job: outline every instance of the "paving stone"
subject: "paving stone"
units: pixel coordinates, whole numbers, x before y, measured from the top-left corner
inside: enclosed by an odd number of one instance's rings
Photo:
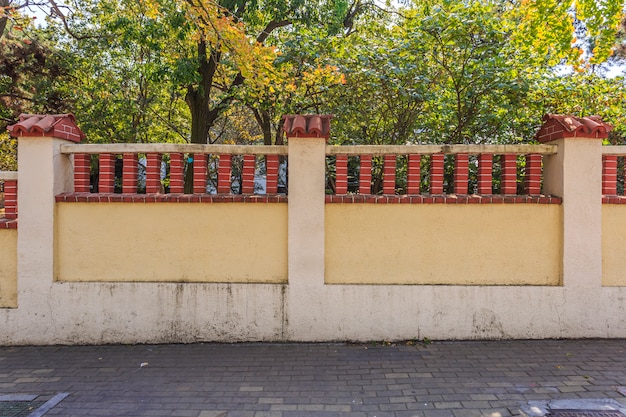
[[[0,347],[0,395],[51,395],[65,391],[71,395],[49,411],[46,416],[80,417],[105,415],[211,417],[226,413],[223,417],[286,417],[290,416],[409,417],[441,416],[468,417],[478,416],[495,417],[519,416],[522,405],[537,400],[546,401],[579,398],[613,398],[626,404],[626,397],[618,389],[626,385],[626,360],[623,340],[548,340],[542,341],[460,342],[435,342],[426,346],[375,346],[359,344],[221,344],[102,346]]]

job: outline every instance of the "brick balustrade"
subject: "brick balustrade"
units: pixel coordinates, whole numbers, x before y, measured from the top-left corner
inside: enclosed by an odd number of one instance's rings
[[[626,204],[626,199],[624,187],[626,176],[625,164],[626,158],[626,146],[604,146],[602,149],[602,185],[603,203],[608,204]]]
[[[481,145],[327,146],[327,202],[406,203],[561,203],[560,197],[542,195],[544,156],[557,154],[557,146],[553,144],[539,145]],[[286,178],[286,169],[281,173],[281,161],[287,161],[288,146],[137,144],[66,144],[61,147],[61,153],[73,156],[74,192],[57,196],[57,201],[104,201],[143,202],[164,201],[189,202],[286,201],[286,190],[280,189],[279,183]],[[624,204],[624,161],[626,146],[603,147],[602,195],[603,203]],[[542,133],[550,129],[557,131],[553,135],[574,129],[577,135],[597,135],[596,119],[573,119],[548,115]],[[5,179],[5,218],[10,221],[17,219],[17,178]],[[255,189],[259,167],[265,167],[265,191]],[[193,173],[192,193],[185,194],[185,173],[190,168]],[[291,129],[302,129],[294,121]],[[318,128],[327,135],[328,127]]]
[[[243,195],[259,194],[255,189],[255,175],[259,166],[265,165],[265,195],[275,195],[279,192],[280,157],[287,154],[287,146],[176,145],[170,144],[115,144],[113,145],[62,145],[62,153],[74,156],[74,193],[74,197],[67,194],[57,197],[57,201],[128,201],[132,202],[171,201],[185,202],[198,201],[236,201],[230,198],[205,198],[211,194],[226,196],[233,194],[233,187]],[[193,171],[192,194],[184,194],[185,173],[188,168]],[[238,180],[232,176],[237,163],[241,174]],[[259,199],[246,198],[239,201],[258,201]],[[137,168],[144,165],[143,173]],[[127,198],[119,198],[115,195],[123,195]],[[201,198],[189,198],[193,196],[205,196]],[[178,195],[175,197],[163,197],[167,195]],[[264,201],[278,201],[273,198]],[[142,183],[141,189],[137,184]]]
[[[331,194],[337,196],[362,196],[355,198],[327,198],[327,202],[409,202],[413,203],[464,202],[498,203],[503,202],[560,202],[558,198],[541,198],[542,170],[542,157],[556,153],[555,145],[412,145],[408,146],[327,146],[327,176],[334,176],[334,189]],[[185,169],[193,169],[192,195],[212,195],[225,196],[233,194],[250,195],[277,195],[280,178],[280,158],[287,159],[288,146],[187,145],[151,144],[75,145],[62,145],[61,152],[74,157],[74,197],[66,195],[58,196],[57,201],[142,201],[235,201],[228,198],[216,198],[162,197],[168,194],[184,195]],[[255,190],[255,178],[261,165],[265,166],[265,192]],[[374,171],[380,167],[382,172],[380,193],[373,192]],[[358,159],[358,181],[351,184],[349,180],[355,169],[349,162]],[[524,198],[497,198],[502,197],[518,197],[518,178],[523,179]],[[145,186],[138,190],[139,164],[146,166],[142,176]],[[500,193],[493,193],[493,182],[499,182]],[[452,184],[448,187],[446,169],[454,171],[449,177]],[[405,181],[405,187],[398,192],[398,181]],[[238,162],[239,179],[233,175]],[[399,199],[401,195],[424,198]],[[399,162],[398,156],[406,156],[406,160]],[[127,198],[117,197],[110,194],[123,194]],[[453,165],[448,165],[449,158],[453,158]],[[129,197],[136,194],[150,197]],[[497,166],[500,173],[493,174]],[[169,181],[169,187],[162,186]]]
[[[17,199],[18,185],[17,176],[17,172],[0,172],[0,181],[3,181],[4,185],[4,218],[0,218],[0,229],[13,229],[17,228],[17,218],[18,214]]]
[[[344,196],[349,198],[327,198],[327,202],[401,202],[422,203],[445,202],[495,203],[504,202],[560,202],[558,198],[541,196],[543,156],[556,153],[555,145],[415,145],[411,146],[327,146],[329,170],[334,176],[334,196]],[[80,200],[102,201],[235,201],[227,198],[132,198],[122,199],[108,195],[116,191],[116,160],[122,160],[122,175],[118,178],[121,194],[137,194],[138,155],[145,155],[145,191],[140,194],[167,194],[161,182],[162,162],[169,159],[169,194],[184,194],[185,163],[193,170],[193,194],[206,194],[210,162],[218,169],[215,189],[218,195],[232,194],[233,170],[233,157],[242,155],[241,195],[255,195],[255,177],[259,164],[265,164],[266,178],[265,195],[278,194],[280,156],[287,156],[287,147],[208,145],[200,149],[195,145],[63,145],[62,152],[74,155],[74,194],[90,193],[95,195]],[[606,146],[603,150],[603,176],[602,191],[604,203],[624,204],[624,162],[626,147]],[[6,219],[16,219],[16,199],[11,200],[18,181],[8,179],[5,184],[6,193]],[[382,170],[382,191],[378,197],[372,195],[372,172],[376,158],[380,158]],[[357,161],[358,180],[351,185],[349,181],[351,157]],[[402,178],[397,166],[398,156],[406,156],[405,171]],[[405,181],[404,193],[397,192],[397,181],[401,178]],[[92,173],[92,154],[99,167],[97,177]],[[452,168],[451,186],[446,184],[446,169]],[[500,193],[493,193],[494,180],[500,182]],[[98,177],[98,193],[91,192],[93,182]],[[449,155],[454,162],[447,168],[446,159]],[[523,193],[518,193],[518,181],[522,182]],[[499,166],[498,179],[494,175],[495,166]],[[72,201],[65,195],[59,201]],[[259,199],[241,199],[247,201],[256,201]],[[400,198],[403,194],[413,198]],[[499,198],[514,196],[525,198]],[[186,163],[184,155],[190,155]],[[446,194],[446,188],[453,191]]]
[[[560,203],[560,198],[541,196],[543,156],[556,154],[555,145],[409,145],[405,146],[327,146],[327,159],[328,173],[334,180],[334,191],[331,183],[326,202],[415,203]],[[373,189],[373,172],[377,170],[382,170],[382,185],[379,192]],[[350,183],[349,179],[357,177],[358,181]],[[518,181],[523,191],[518,194]],[[493,193],[495,183],[499,192]]]

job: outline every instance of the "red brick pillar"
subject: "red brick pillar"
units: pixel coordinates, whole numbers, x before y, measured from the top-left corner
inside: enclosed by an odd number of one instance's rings
[[[525,193],[529,195],[539,195],[541,192],[542,164],[542,155],[538,154],[530,154],[526,156],[525,170],[524,187]]]
[[[88,154],[74,154],[74,192],[79,193],[83,193],[90,192],[90,174],[91,156]]]
[[[5,204],[5,217],[8,219],[16,219],[18,214],[17,207],[17,195],[18,187],[17,180],[7,180],[4,182]]]
[[[602,195],[617,195],[617,164],[618,162],[617,155],[602,155]]]
[[[99,159],[99,176],[98,189],[99,193],[113,193],[115,184],[115,163],[117,156],[113,154],[100,154]]]
[[[479,154],[478,171],[478,194],[483,195],[491,195],[493,192],[493,154]]]
[[[457,154],[455,157],[454,182],[454,190],[456,194],[464,195],[468,194],[469,168],[469,154]]]
[[[137,185],[138,163],[138,159],[137,154],[131,153],[124,153],[123,156],[122,186],[122,193],[137,193]]]
[[[342,195],[347,194],[348,188],[348,178],[347,180],[348,172],[348,159],[347,155],[336,155],[336,169],[335,186],[337,195]]]
[[[266,194],[276,194],[278,191],[278,184],[279,162],[279,155],[266,155],[265,159],[266,163]]]
[[[359,183],[359,194],[363,195],[367,195],[371,194],[372,165],[372,155],[360,155],[360,160]]]
[[[501,156],[501,190],[503,195],[513,195],[517,194],[517,156],[514,154],[505,154]]]
[[[256,155],[244,155],[243,158],[242,184],[242,194],[254,194],[256,159]]]
[[[383,178],[383,194],[395,195],[396,165],[396,155],[384,155]]]
[[[146,156],[146,194],[155,194],[160,192],[160,188],[161,184],[160,179],[161,168],[162,158],[161,154],[155,153],[148,153]]]
[[[443,194],[444,172],[444,153],[431,154],[430,185],[430,194],[436,195]]]
[[[207,165],[207,154],[193,154],[193,194],[206,194]]]
[[[218,179],[217,194],[230,194],[231,190],[231,186],[232,156],[228,154],[224,154],[219,156],[218,174]]]
[[[183,153],[170,153],[170,193],[175,194],[184,193],[184,168]]]
[[[407,180],[407,194],[412,195],[416,194],[420,194],[421,190],[421,154],[409,154],[408,157]]]

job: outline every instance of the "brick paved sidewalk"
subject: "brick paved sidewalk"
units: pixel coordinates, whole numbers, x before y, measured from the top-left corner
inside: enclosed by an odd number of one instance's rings
[[[618,390],[626,385],[626,340],[583,340],[569,341],[435,342],[428,345],[377,346],[370,344],[219,344],[68,347],[0,347],[0,394],[34,394],[48,397],[61,393],[70,394],[49,411],[45,416],[127,416],[252,417],[363,416],[470,417],[477,416],[500,417],[520,415],[520,407],[530,401],[557,399],[593,398],[612,398],[626,405],[626,398]]]

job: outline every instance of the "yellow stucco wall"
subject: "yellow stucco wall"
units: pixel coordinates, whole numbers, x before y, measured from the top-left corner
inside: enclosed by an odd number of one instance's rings
[[[626,205],[607,204],[603,204],[602,209],[602,286],[626,286]]]
[[[326,204],[326,235],[325,282],[331,284],[431,284],[454,285],[560,285],[562,281],[562,209],[560,205],[503,204],[469,205],[435,204],[410,205],[396,204]]]
[[[17,308],[17,229],[2,229],[0,232],[0,308]]]
[[[55,278],[62,281],[135,281],[158,282],[225,282],[282,283],[287,281],[287,205],[282,203],[264,204],[260,203],[188,204],[156,203],[147,204],[133,203],[56,203],[58,221],[56,225]]]

